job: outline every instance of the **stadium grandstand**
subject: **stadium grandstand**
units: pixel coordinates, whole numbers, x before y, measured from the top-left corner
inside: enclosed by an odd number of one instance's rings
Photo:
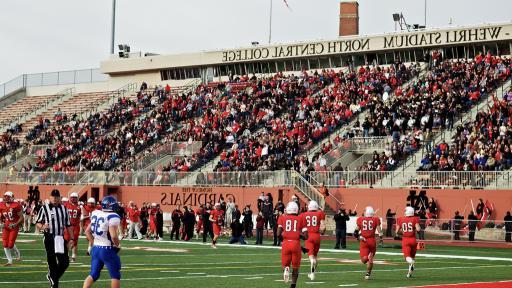
[[[472,210],[478,218],[478,252],[466,254],[487,262],[485,249],[497,249],[499,265],[496,278],[489,277],[488,281],[511,280],[502,270],[510,269],[511,256],[502,250],[509,225],[501,220],[512,207],[512,23],[496,23],[435,29],[427,28],[376,35],[353,35],[318,41],[263,45],[181,54],[161,55],[139,52],[121,53],[101,62],[99,69],[95,69],[23,75],[0,86],[0,181],[3,193],[9,191],[33,208],[31,201],[47,200],[55,188],[68,198],[74,192],[85,207],[90,197],[99,200],[109,195],[125,205],[131,202],[150,211],[149,203],[158,204],[164,214],[164,226],[174,226],[174,210],[186,207],[195,211],[206,205],[220,203],[226,210],[226,201],[254,209],[254,229],[258,224],[257,215],[267,194],[277,203],[297,202],[303,210],[314,200],[325,213],[328,237],[336,238],[336,214],[351,209],[351,234],[356,228],[355,215],[371,205],[390,233],[394,222],[387,222],[409,204],[420,214],[427,245],[452,245],[460,237],[471,237],[471,222],[463,228],[454,217],[456,212],[466,215]],[[423,284],[478,282],[475,278],[459,279],[454,275],[446,281],[431,280],[424,274]],[[164,244],[153,242],[134,245],[127,244],[134,251],[145,245],[165,253],[169,252]],[[18,287],[16,276],[8,275],[6,284]],[[277,232],[267,228],[267,236],[271,238]],[[281,287],[253,284],[247,284],[251,287]],[[221,286],[217,280],[212,287],[235,287]],[[392,287],[380,282],[376,287]],[[511,287],[488,285],[473,287]],[[328,287],[325,281],[317,286]],[[134,287],[144,287],[140,281]]]

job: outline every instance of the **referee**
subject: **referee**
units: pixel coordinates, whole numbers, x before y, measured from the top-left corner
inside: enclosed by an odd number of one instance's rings
[[[47,257],[47,261],[49,272],[46,276],[52,288],[53,287],[58,287],[59,280],[69,266],[68,245],[64,239],[64,229],[68,229],[69,235],[73,235],[73,229],[70,223],[68,210],[65,206],[61,204],[61,199],[59,190],[55,189],[51,191],[50,202],[42,206],[37,217],[36,224],[38,228],[44,232],[44,243]]]

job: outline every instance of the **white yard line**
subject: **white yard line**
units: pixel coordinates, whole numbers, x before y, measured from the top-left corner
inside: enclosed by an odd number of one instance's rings
[[[281,277],[283,273],[269,273],[265,274],[249,274],[241,275],[243,274],[221,275],[193,275],[185,276],[163,277],[128,278],[121,279],[124,281],[135,281],[158,280],[185,279],[210,278],[216,278],[239,277],[245,278],[250,277],[263,277],[267,276],[274,277]],[[454,270],[459,269],[472,269],[506,267],[512,267],[512,265],[481,265],[479,266],[463,266],[441,267],[420,268],[423,270],[441,270],[450,269]],[[316,274],[345,274],[354,273],[363,275],[366,270],[353,270],[349,271],[339,271],[319,272]],[[47,283],[47,281],[2,281],[0,284],[19,284],[42,283]],[[394,269],[374,269],[373,272],[390,272],[407,271],[407,268],[398,268]],[[66,283],[83,282],[83,279],[78,279],[74,280],[64,280],[59,282]],[[110,282],[110,279],[98,279],[99,282]],[[282,279],[274,281],[283,281]],[[436,285],[435,283],[430,285]]]
[[[423,253],[418,253],[417,257],[431,258],[450,259],[475,260],[500,261],[512,262],[512,258],[496,257],[471,256],[463,255],[447,255]],[[165,240],[157,241],[143,240],[129,239],[125,239],[121,242],[130,241],[128,242],[148,243],[152,243],[156,244],[160,243],[181,245],[204,246],[205,244],[198,242],[181,242]],[[252,248],[276,250],[280,250],[282,247],[271,246],[249,245],[238,245],[219,243],[216,245],[221,247],[244,248]],[[359,254],[359,251],[355,250],[320,249],[321,252],[336,253]],[[193,255],[187,254],[183,255],[169,254],[161,254],[159,255],[152,255],[151,257],[195,257],[198,255]],[[397,252],[377,251],[377,259],[379,255],[398,256],[402,256],[402,252]],[[140,255],[126,255],[122,257],[140,257]],[[204,255],[202,256],[225,255],[221,253]],[[253,256],[260,255],[262,254],[244,254],[244,256]],[[32,249],[35,250],[45,250],[43,249]],[[204,249],[209,249],[205,247]]]
[[[512,258],[494,257],[471,256],[459,255],[444,255],[436,254],[420,253],[415,256],[420,257],[431,258],[452,259],[475,260],[499,261],[503,261],[512,262]],[[263,249],[280,250],[282,247],[271,246],[249,245],[236,245],[219,243],[216,245],[222,247],[245,248],[254,248]],[[320,252],[342,253],[355,254],[359,254],[359,251],[355,250],[348,250],[326,249],[320,249]],[[198,242],[177,242],[162,240],[163,241],[153,242],[154,243],[170,243],[188,245],[205,245]],[[377,249],[377,259],[378,255],[399,256],[403,256],[402,252],[392,252],[378,251]],[[126,241],[140,241],[138,240],[123,240]]]

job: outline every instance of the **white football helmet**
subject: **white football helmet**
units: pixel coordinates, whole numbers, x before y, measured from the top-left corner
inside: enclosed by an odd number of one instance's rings
[[[296,202],[292,201],[293,202],[289,202],[286,207],[286,213],[289,214],[298,214],[299,210],[298,206]]]
[[[317,211],[319,210],[319,206],[317,202],[313,200],[309,202],[308,207],[308,211]]]
[[[367,217],[373,217],[375,212],[374,211],[373,207],[369,206],[368,205],[365,209],[364,216]]]
[[[13,200],[14,202],[14,196],[13,192],[9,191],[6,191],[4,194],[3,200],[8,203],[12,202]]]
[[[78,195],[78,193],[74,192],[70,194],[70,198],[76,197],[76,198],[80,197]]]
[[[409,206],[408,205],[405,209],[405,216],[414,216],[415,211],[413,207]]]
[[[93,197],[89,198],[87,201],[87,204],[96,204],[95,198],[91,198]]]

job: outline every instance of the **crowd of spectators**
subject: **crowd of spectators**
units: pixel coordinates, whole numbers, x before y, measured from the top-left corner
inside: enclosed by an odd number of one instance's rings
[[[457,127],[456,133],[450,146],[449,144],[444,141],[435,147],[422,159],[421,164],[420,171],[496,171],[509,169],[512,165],[512,99],[508,96],[512,94],[512,90],[509,93],[504,95],[503,99],[494,99],[493,104],[485,111],[478,112],[474,120]]]
[[[485,58],[480,55],[475,59],[467,60],[454,60],[438,61],[432,66],[424,77],[412,83],[405,89],[397,88],[392,98],[378,97],[368,105],[369,111],[368,116],[361,122],[354,125],[361,131],[363,137],[374,136],[383,136],[388,137],[390,144],[386,152],[381,154],[375,153],[370,161],[361,166],[358,170],[367,171],[384,171],[391,170],[397,166],[398,162],[419,149],[423,143],[428,151],[432,149],[431,143],[434,133],[444,129],[453,129],[458,116],[472,108],[482,99],[498,87],[510,74],[510,59],[505,59],[488,54]],[[436,169],[438,165],[431,165],[430,156],[425,159],[423,169]],[[335,148],[342,141],[334,141]],[[437,158],[441,158],[441,153],[436,153]]]
[[[435,130],[453,127],[457,113],[467,110],[479,100],[482,94],[491,92],[510,69],[510,63],[495,57],[486,57],[479,61],[440,61],[426,76],[403,91],[400,87],[416,74],[416,66],[407,67],[400,62],[387,67],[365,66],[353,71],[342,70],[303,71],[298,75],[278,73],[272,76],[237,77],[232,83],[216,83],[212,85],[202,85],[187,93],[172,93],[169,86],[158,86],[152,91],[144,84],[135,98],[120,98],[106,110],[81,119],[76,115],[55,114],[54,119],[42,119],[28,134],[26,139],[33,144],[52,145],[28,170],[79,171],[108,170],[127,171],[133,168],[135,163],[159,147],[172,142],[184,142],[201,141],[202,147],[197,153],[176,157],[170,162],[156,168],[155,173],[174,171],[191,171],[218,155],[220,159],[213,171],[268,171],[282,169],[294,169],[303,173],[314,170],[314,165],[322,167],[321,155],[310,159],[301,153],[364,110],[369,110],[369,116],[356,125],[364,136],[388,136],[392,141],[387,153],[375,153],[370,161],[360,169],[370,171],[392,170],[403,157],[418,149],[421,142]],[[330,142],[322,148],[322,154],[334,147]]]
[[[412,74],[412,70],[399,63],[385,68],[381,67],[362,67],[355,71],[342,71],[324,70],[320,72],[315,72],[311,75],[305,72],[299,77],[292,77],[281,82],[280,89],[286,101],[283,111],[279,116],[268,119],[263,127],[253,134],[242,134],[227,140],[228,149],[222,151],[219,163],[215,166],[215,171],[266,171],[284,169],[293,169],[303,172],[311,169],[309,159],[298,154],[304,151],[339,127],[346,124],[357,114],[364,110],[370,102],[409,80]],[[279,74],[273,78],[279,80]]]
[[[421,161],[420,171],[493,171],[511,168],[512,160],[510,136],[512,135],[510,128],[511,120],[512,92],[508,91],[500,99],[493,94],[491,104],[486,110],[478,112],[474,120],[458,126],[451,145],[444,141],[433,147],[428,147],[428,152]],[[469,64],[472,68],[467,71],[462,83],[469,83],[461,88],[461,92],[466,92],[463,98],[470,105],[475,103],[481,95],[491,93],[504,79],[510,79],[511,73],[511,59],[503,59],[487,54],[486,57],[479,57]]]

